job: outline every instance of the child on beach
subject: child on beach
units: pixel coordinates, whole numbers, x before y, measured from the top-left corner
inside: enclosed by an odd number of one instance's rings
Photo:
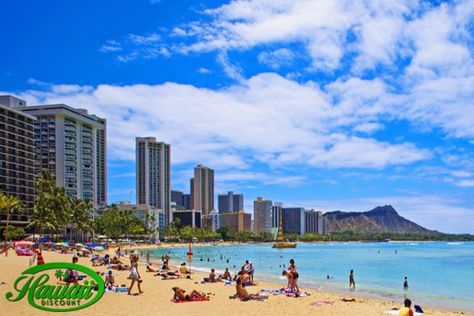
[[[414,316],[414,313],[412,309],[411,308],[411,300],[407,298],[407,299],[404,300],[404,307],[400,309],[399,314],[401,316]]]

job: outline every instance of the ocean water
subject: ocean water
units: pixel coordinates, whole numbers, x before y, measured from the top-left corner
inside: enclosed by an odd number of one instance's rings
[[[401,302],[405,296],[409,297],[415,304],[446,308],[474,311],[474,242],[391,242],[387,243],[299,243],[296,249],[273,249],[270,244],[246,244],[226,246],[194,246],[192,268],[207,272],[212,267],[221,272],[227,267],[235,274],[247,259],[253,262],[256,270],[254,279],[280,282],[282,286],[286,286],[286,278],[281,276],[282,269],[288,265],[289,258],[295,260],[300,277],[299,282],[300,286],[332,291],[349,294],[348,285],[349,270],[353,269],[356,283],[356,294],[386,298]],[[164,253],[169,253],[174,263],[186,262],[187,246],[170,249],[158,249],[151,253],[152,257],[160,258]],[[404,275],[408,277],[409,289],[407,293],[403,290]],[[327,274],[332,278],[327,281]]]

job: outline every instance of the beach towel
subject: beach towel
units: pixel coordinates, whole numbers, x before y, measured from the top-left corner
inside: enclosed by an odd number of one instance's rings
[[[319,307],[320,306],[326,305],[330,305],[334,304],[334,301],[329,301],[325,300],[327,301],[318,301],[310,303],[310,305]]]
[[[205,298],[195,298],[191,300],[172,300],[174,299],[170,300],[175,303],[179,303],[192,302],[198,302],[209,301],[209,299]]]
[[[301,292],[299,293],[289,293],[285,295],[288,297],[301,298],[305,297],[310,296],[310,293],[306,292]]]
[[[397,316],[399,316],[399,310],[388,310],[390,311],[385,311],[384,314],[392,315]],[[414,312],[414,316],[423,316],[424,314],[422,313]]]

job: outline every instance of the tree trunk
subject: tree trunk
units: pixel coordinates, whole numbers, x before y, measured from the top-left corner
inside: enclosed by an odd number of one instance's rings
[[[6,222],[6,226],[4,234],[5,236],[5,248],[6,246],[5,253],[6,258],[8,255],[8,236],[9,220],[9,211],[7,210]]]

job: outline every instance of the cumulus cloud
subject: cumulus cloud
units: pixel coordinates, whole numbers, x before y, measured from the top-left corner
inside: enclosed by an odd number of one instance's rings
[[[29,90],[21,94],[30,104],[59,102],[89,109],[91,113],[108,119],[109,151],[112,159],[134,160],[135,136],[154,136],[173,145],[173,164],[204,162],[219,168],[233,167],[244,168],[257,161],[274,167],[295,164],[336,168],[343,167],[382,168],[390,165],[407,164],[430,158],[431,152],[408,142],[392,143],[350,133],[350,127],[373,119],[383,107],[377,103],[391,103],[391,97],[382,97],[383,88],[378,91],[368,91],[350,105],[343,99],[335,100],[330,93],[338,89],[351,97],[351,87],[378,83],[363,83],[339,82],[322,88],[314,82],[299,83],[272,73],[264,73],[241,81],[231,86],[218,90],[213,90],[169,82],[159,85],[142,85],[122,86],[100,85],[96,87],[85,87],[54,85],[48,90]],[[369,106],[362,101],[372,99]],[[187,117],[186,124],[183,124],[183,117]]]
[[[274,51],[268,52],[265,51],[260,53],[257,58],[258,58],[259,63],[264,64],[274,69],[278,69],[282,66],[287,66],[291,64],[295,57],[295,54],[289,49],[285,48],[281,48]]]

